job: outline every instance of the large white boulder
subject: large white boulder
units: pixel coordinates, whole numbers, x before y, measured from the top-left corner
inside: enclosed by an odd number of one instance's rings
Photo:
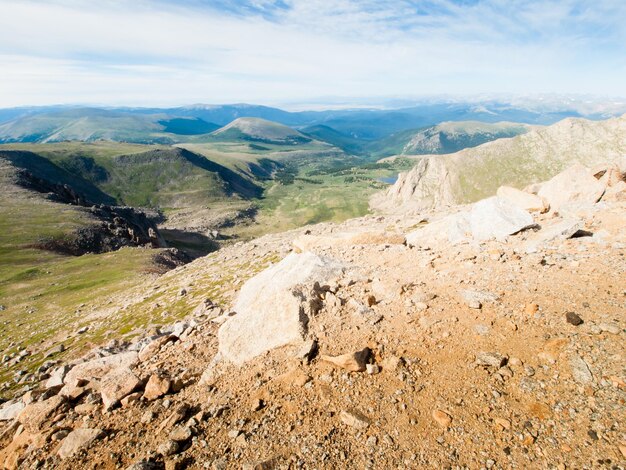
[[[458,212],[436,220],[414,230],[406,235],[406,242],[408,246],[424,249],[432,249],[438,246],[449,244],[454,245],[469,240],[470,232],[469,217],[467,212]]]
[[[79,380],[93,381],[95,379],[100,379],[114,369],[134,366],[138,361],[138,356],[137,352],[125,352],[91,360],[86,362],[81,363],[75,366],[65,375],[64,384],[72,384]]]
[[[482,200],[474,204],[471,209],[469,219],[471,231],[473,238],[477,240],[502,239],[534,225],[534,219],[528,212],[512,204],[506,200],[496,196]]]
[[[591,174],[590,170],[579,164],[575,165],[560,173],[548,181],[544,183],[538,193],[538,196],[542,197],[549,203],[551,211],[558,211],[561,206],[574,203],[579,204],[592,204],[597,202],[602,196],[606,188],[606,183],[598,180]]]
[[[320,301],[310,293],[316,282],[322,285],[341,275],[343,269],[341,264],[329,258],[321,257],[309,252],[299,254],[291,253],[280,262],[260,273],[245,283],[240,292],[234,308],[236,314],[224,323],[218,332],[219,352],[223,359],[238,364],[242,364],[270,350],[281,346],[300,343],[304,339],[310,314],[315,311],[315,303]]]
[[[584,223],[582,220],[575,218],[567,218],[556,222],[552,222],[542,226],[540,231],[539,231],[529,238],[525,246],[526,252],[531,253],[536,251],[543,246],[570,238],[577,232],[584,229]]]
[[[522,191],[512,187],[506,186],[501,186],[497,191],[497,196],[524,210],[531,212],[538,212],[542,213],[547,211],[549,208],[545,200],[538,196],[529,192]]]

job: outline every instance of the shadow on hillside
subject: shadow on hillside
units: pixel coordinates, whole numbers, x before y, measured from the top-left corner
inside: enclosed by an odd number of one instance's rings
[[[185,149],[180,149],[182,157],[192,164],[207,171],[216,173],[228,184],[230,191],[246,198],[259,198],[262,194],[264,189],[239,174],[200,155],[194,153]]]
[[[186,231],[175,229],[169,229],[161,228],[160,233],[170,247],[176,248],[184,252],[194,259],[218,250],[220,247],[219,243],[212,238],[202,233]]]
[[[83,204],[98,204],[115,205],[117,200],[102,191],[93,184],[77,175],[71,173],[33,152],[9,150],[7,151],[0,151],[0,158],[4,158],[16,167],[26,171],[35,178],[28,178],[30,184],[29,189],[41,192],[50,192],[50,186],[71,188],[72,192],[82,195],[86,199]],[[42,184],[35,184],[38,180]]]

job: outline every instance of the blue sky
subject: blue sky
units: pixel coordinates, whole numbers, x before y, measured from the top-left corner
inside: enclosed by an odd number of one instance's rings
[[[453,95],[563,93],[626,97],[626,0],[395,0],[260,0],[238,1],[202,0],[89,0],[0,0],[0,107],[58,103],[82,103],[149,106],[197,103],[255,102],[265,104],[302,103],[373,97],[416,97],[446,94]]]

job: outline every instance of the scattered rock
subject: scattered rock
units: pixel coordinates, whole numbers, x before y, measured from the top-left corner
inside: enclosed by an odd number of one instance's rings
[[[18,416],[18,420],[28,432],[35,433],[41,430],[45,424],[50,424],[49,421],[61,408],[65,402],[65,398],[59,395],[53,397],[41,402],[32,403],[28,405],[22,410]]]
[[[154,374],[150,376],[150,377],[145,387],[143,398],[149,401],[154,400],[163,396],[170,391],[171,384],[171,380],[167,377],[161,374]]]
[[[581,384],[587,384],[593,382],[593,376],[587,364],[581,357],[577,355],[573,355],[570,359],[570,364],[571,368],[572,376],[574,380]]]
[[[361,372],[366,370],[367,363],[371,355],[371,351],[368,347],[364,349],[353,353],[349,353],[338,356],[332,356],[322,355],[320,359],[352,372]]]
[[[621,331],[620,327],[617,325],[613,323],[608,323],[604,322],[597,325],[598,328],[601,332],[605,332],[616,335],[620,333]]]
[[[61,445],[57,453],[61,459],[66,459],[81,450],[89,447],[92,443],[103,435],[103,431],[100,429],[80,428],[82,429],[75,429],[66,436]]]
[[[451,425],[452,420],[451,416],[447,412],[437,409],[436,409],[432,411],[432,416],[436,423],[443,427],[447,427]]]
[[[20,400],[15,401],[11,401],[4,403],[0,407],[0,421],[9,421],[15,419],[25,407],[24,401]]]
[[[87,362],[81,363],[73,367],[67,374],[64,380],[64,384],[72,384],[80,380],[91,381],[95,379],[100,379],[112,370],[123,367],[132,367],[137,363],[138,359],[137,353],[131,351],[98,358]]]
[[[499,426],[504,430],[509,430],[511,427],[511,423],[509,420],[502,418],[494,418],[494,423]]]
[[[67,373],[70,370],[69,367],[64,365],[55,369],[51,374],[44,387],[48,390],[52,390],[54,389],[58,391],[62,388],[64,384],[64,380]]]
[[[104,406],[104,411],[109,410],[119,403],[121,399],[125,397],[137,389],[141,386],[141,381],[128,367],[121,367],[110,372],[103,377],[100,385],[102,401]]]
[[[480,309],[484,303],[498,302],[499,298],[498,295],[486,291],[472,290],[466,290],[460,290],[460,295],[470,308]]]
[[[148,360],[156,354],[161,348],[163,346],[169,342],[173,341],[177,338],[169,334],[156,338],[148,344],[142,348],[138,355],[138,359],[142,362],[144,362]]]
[[[310,361],[314,358],[317,353],[318,349],[318,344],[316,340],[306,340],[302,345],[298,351],[296,357],[300,359],[305,359],[306,361]]]
[[[172,440],[178,442],[185,442],[189,440],[193,435],[191,428],[187,426],[180,426],[175,428],[170,432],[169,437]]]
[[[524,312],[526,315],[531,316],[538,312],[539,308],[539,306],[535,303],[529,303],[525,305]]]
[[[120,405],[121,403],[122,407],[127,407],[134,403],[138,402],[141,398],[143,394],[142,392],[135,392],[137,393],[132,393],[124,397],[120,400]]]
[[[549,363],[555,363],[564,347],[570,342],[567,338],[554,338],[547,341],[544,345],[542,349],[538,354],[539,358]]]
[[[577,326],[581,325],[583,322],[582,318],[575,313],[570,311],[566,313],[566,319],[567,323]]]
[[[364,430],[368,428],[370,424],[370,420],[360,412],[354,410],[350,411],[343,410],[340,414],[340,418],[343,423],[349,426],[360,430]]]
[[[56,355],[61,353],[65,351],[65,347],[64,344],[60,344],[48,350],[44,355],[45,359]]]
[[[170,439],[164,442],[158,446],[157,450],[158,454],[165,456],[169,456],[177,454],[180,450],[180,446],[178,442]]]
[[[505,365],[507,361],[507,357],[503,356],[496,352],[480,352],[476,354],[475,364],[479,366],[486,366],[490,367],[499,368]]]

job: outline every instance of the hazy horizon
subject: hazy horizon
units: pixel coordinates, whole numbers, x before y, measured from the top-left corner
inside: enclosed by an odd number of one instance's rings
[[[3,0],[0,22],[0,107],[46,105],[63,103],[111,106],[176,106],[195,103],[252,103],[283,107],[310,105],[343,105],[388,99],[437,96],[570,94],[609,97],[626,97],[626,3],[618,0],[503,1],[499,0],[360,1],[280,0],[219,1],[215,0],[140,0],[132,3],[110,0],[96,3],[76,0]]]

